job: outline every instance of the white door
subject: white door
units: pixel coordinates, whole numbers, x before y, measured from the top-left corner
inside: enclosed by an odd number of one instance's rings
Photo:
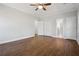
[[[76,16],[71,16],[73,17],[68,17],[64,19],[64,25],[63,23],[64,27],[64,32],[63,30],[64,34],[64,38],[69,39],[76,39],[76,26],[77,28],[76,23],[77,19],[76,21]]]
[[[66,17],[61,19],[57,19],[56,22],[56,36],[58,37],[62,37],[66,39],[74,39],[75,41],[77,33],[75,32],[77,32],[76,29],[77,25],[76,27],[76,23],[77,19],[76,21],[76,16],[69,16],[71,17]]]
[[[44,22],[40,20],[41,21],[36,20],[38,21],[35,21],[35,33],[39,35],[44,35],[44,30],[45,32],[44,26]]]

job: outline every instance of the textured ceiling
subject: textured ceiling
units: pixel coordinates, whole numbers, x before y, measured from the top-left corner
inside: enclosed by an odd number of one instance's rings
[[[51,17],[55,15],[62,14],[67,12],[76,11],[78,8],[79,4],[77,3],[64,3],[66,4],[62,3],[52,3],[52,5],[47,7],[49,8],[45,11],[41,10],[35,11],[35,7],[34,6],[30,6],[30,3],[5,3],[3,4],[9,7],[14,8],[18,10],[22,11],[26,13],[34,15],[34,16],[42,18],[43,16],[43,18],[48,16]]]

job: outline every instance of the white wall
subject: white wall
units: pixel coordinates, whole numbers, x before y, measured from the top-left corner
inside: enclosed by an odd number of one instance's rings
[[[26,14],[22,12],[18,11],[15,9],[13,9],[3,5],[0,5],[0,44],[3,43],[11,41],[13,41],[25,38],[30,37],[34,35],[35,29],[34,21],[36,18],[31,15]]]
[[[56,31],[57,30],[56,27],[57,23],[56,25],[56,20],[59,19],[63,19],[63,37],[67,39],[72,39],[76,40],[76,26],[77,16],[76,11],[72,11],[74,12],[71,12],[59,15],[55,15],[55,17],[53,16],[51,17],[49,16],[43,19],[41,19],[41,23],[40,21],[38,28],[39,26],[38,34],[41,35],[54,36],[58,37]],[[42,22],[42,20],[43,20],[43,21]]]
[[[77,18],[78,16],[77,20],[78,18],[77,23],[77,41],[79,45],[79,8],[77,12]]]
[[[38,35],[43,35],[50,36],[54,35],[52,36],[56,36],[56,25],[55,20],[50,21],[52,20],[48,21],[50,20],[41,20],[39,21],[38,22],[38,28],[37,26]]]

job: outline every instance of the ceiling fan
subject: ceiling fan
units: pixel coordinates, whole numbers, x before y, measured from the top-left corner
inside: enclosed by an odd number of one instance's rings
[[[48,6],[52,4],[50,3],[37,3],[33,4],[30,4],[30,6],[35,6],[36,7],[35,11],[37,11],[39,9],[44,9],[42,10],[46,11]]]

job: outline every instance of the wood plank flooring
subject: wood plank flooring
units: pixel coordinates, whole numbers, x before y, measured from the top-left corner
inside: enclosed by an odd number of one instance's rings
[[[65,41],[63,38],[59,39],[61,38],[57,38],[46,36],[35,36],[37,37],[32,37],[27,39],[23,39],[18,41],[8,43],[2,44],[0,46],[0,56],[79,56],[79,47],[76,41],[74,40],[66,39]]]

